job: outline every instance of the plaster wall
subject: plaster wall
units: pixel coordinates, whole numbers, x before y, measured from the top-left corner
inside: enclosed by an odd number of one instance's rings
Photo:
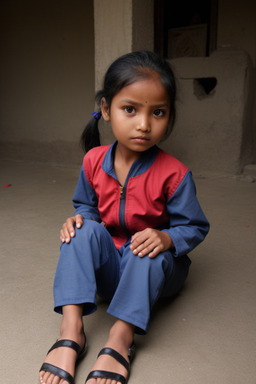
[[[178,82],[178,93],[179,97],[177,105],[178,119],[173,133],[169,139],[160,145],[168,152],[176,156],[190,167],[196,174],[223,173],[237,174],[241,172],[244,165],[254,160],[255,146],[255,117],[253,113],[253,107],[255,87],[255,67],[255,47],[256,41],[254,17],[256,13],[256,6],[249,4],[249,0],[242,1],[238,0],[231,4],[226,0],[220,0],[219,7],[219,19],[217,41],[218,49],[211,57],[197,58],[180,58],[172,61]],[[132,6],[132,50],[143,49],[146,40],[150,41],[151,31],[146,21],[152,20],[148,9],[153,9],[153,2],[149,1],[146,7],[144,1],[133,1]],[[208,95],[203,93],[197,80],[204,78],[216,78],[217,84],[214,90]],[[103,144],[114,141],[110,126],[103,123],[100,130]],[[139,22],[143,14],[146,20]],[[143,5],[146,12],[142,12]],[[100,70],[96,76],[100,77]],[[114,27],[109,25],[108,30]],[[119,54],[123,53],[119,48]],[[97,29],[94,34],[97,36]],[[101,34],[105,33],[102,29]]]
[[[256,21],[255,23],[256,15],[256,2],[249,0],[218,0],[218,24],[217,43],[218,47],[231,47],[245,50],[251,58],[254,68],[256,67]]]
[[[95,58],[95,86],[96,90],[101,88],[103,77],[109,65],[118,57],[128,52],[143,49],[153,50],[154,46],[154,0],[94,0],[94,4]]]
[[[143,50],[154,50],[154,0],[133,0],[133,4],[132,21],[133,25],[132,36],[132,49],[133,51],[145,49]]]
[[[252,128],[248,121],[247,113],[250,108],[249,90],[250,76],[252,71],[251,62],[247,54],[239,50],[218,50],[211,57],[203,58],[185,58],[175,59],[171,61],[178,83],[177,121],[173,132],[167,141],[163,142],[161,146],[187,164],[196,174],[221,173],[228,173],[233,174],[241,172],[242,168],[250,159],[252,148]],[[200,79],[215,78],[217,84],[208,95],[200,83]],[[244,139],[247,143],[246,148],[241,147]]]
[[[0,9],[1,46],[0,109],[0,149],[4,157],[8,156],[62,162],[80,162],[81,158],[78,142],[82,129],[94,107],[94,93],[101,85],[103,75],[110,62],[123,53],[139,49],[153,49],[153,0],[75,0],[71,3],[67,0],[39,0],[35,2],[31,0],[12,0],[12,2],[1,2]],[[252,105],[256,106],[255,89],[256,35],[255,30],[256,4],[248,0],[219,0],[219,7],[217,40],[218,52],[225,52],[226,60],[213,58],[180,59],[174,65],[178,75],[180,91],[180,99],[178,105],[179,118],[174,133],[168,141],[166,149],[180,158],[198,172],[207,168],[239,172],[246,161],[256,161],[256,115],[253,111]],[[198,100],[194,93],[194,78],[216,76],[218,83],[214,93],[202,100]],[[113,141],[110,128],[102,126],[103,143]],[[240,50],[248,51],[252,64],[246,55],[236,61],[232,52]],[[189,76],[183,74],[189,70]],[[240,129],[236,128],[239,121]]]
[[[253,137],[248,140],[253,139],[253,151],[251,159],[251,162],[256,163],[256,112],[252,112],[256,110],[256,21],[256,2],[249,0],[218,0],[218,26],[217,43],[218,47],[222,47],[237,49],[242,49],[249,54],[251,60],[253,65],[253,72],[251,76],[251,81],[249,86],[250,100],[254,106],[250,112],[251,114],[247,125],[251,125],[253,130]],[[243,148],[245,147],[245,143],[243,142]],[[245,137],[245,142],[248,141]]]
[[[15,156],[32,156],[44,161],[48,156],[57,161],[61,160],[58,152],[70,152],[69,159],[77,156],[79,138],[84,125],[89,117],[94,105],[94,40],[93,17],[93,0],[75,0],[71,3],[67,0],[36,0],[13,0],[9,2],[1,2],[1,54],[0,125],[0,139],[4,144],[1,150],[6,154],[15,151]]]
[[[112,61],[120,55],[131,51],[132,45],[132,0],[123,1],[117,0],[94,0],[94,20],[95,42],[95,86],[96,90],[100,89],[101,87],[103,75]]]
[[[101,90],[103,78],[108,67],[115,59],[125,53],[137,50],[154,50],[154,4],[153,0],[129,0],[125,1],[115,0],[94,0],[95,36],[95,86],[96,90]],[[101,144],[111,144],[114,140],[110,125],[100,121],[99,128],[100,128]]]

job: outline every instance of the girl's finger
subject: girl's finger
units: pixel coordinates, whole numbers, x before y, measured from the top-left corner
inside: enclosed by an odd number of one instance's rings
[[[83,223],[83,216],[79,214],[75,216],[75,223],[77,228],[81,228],[81,227]]]
[[[161,251],[160,247],[156,246],[158,247],[156,247],[151,251],[153,252],[150,252],[148,256],[150,257],[148,258],[153,258],[157,256]]]
[[[136,255],[137,253],[139,257],[144,257],[146,255],[151,253],[158,245],[158,244],[149,240],[142,245],[136,248]]]
[[[150,239],[146,239],[146,240],[140,243],[139,241],[135,241],[132,245],[131,247],[130,247],[134,254],[137,254],[147,248],[150,247],[150,246],[152,242]]]
[[[73,231],[75,222],[75,217],[72,217],[67,219],[65,224],[64,225],[69,232],[70,234]]]
[[[60,235],[60,239],[62,242],[63,244],[65,241],[65,239],[64,234],[62,229],[61,228]]]
[[[65,238],[65,242],[69,243],[70,241],[70,236],[71,238],[70,234],[73,233],[74,233],[74,228],[72,225],[71,229],[72,227],[71,232],[67,224],[66,222],[63,226],[62,230],[63,232],[63,237]]]
[[[70,240],[70,234],[67,228],[67,226],[68,225],[64,224],[61,231],[61,238],[63,241],[64,242],[69,242]]]
[[[71,226],[71,225],[67,227],[67,231],[66,234],[71,237],[74,237],[75,236],[75,232],[74,225]]]
[[[131,241],[131,246],[129,247],[133,250],[137,248],[146,242],[149,238],[149,237],[146,233],[140,232],[135,234]]]

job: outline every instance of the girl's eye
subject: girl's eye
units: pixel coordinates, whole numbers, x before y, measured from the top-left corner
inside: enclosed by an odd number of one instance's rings
[[[129,114],[134,113],[135,110],[134,107],[130,106],[127,106],[123,109]]]
[[[156,109],[153,114],[157,117],[161,117],[164,116],[165,112],[164,110],[160,109]]]

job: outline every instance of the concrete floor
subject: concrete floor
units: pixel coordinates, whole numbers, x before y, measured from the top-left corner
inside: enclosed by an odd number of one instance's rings
[[[256,183],[245,182],[234,177],[215,176],[195,179],[201,204],[211,224],[211,230],[205,242],[190,255],[193,261],[191,272],[184,290],[174,301],[166,301],[158,304],[153,314],[149,334],[143,337],[136,337],[137,355],[133,363],[129,384],[145,383],[150,384],[256,384],[256,254],[255,249],[256,227]],[[80,167],[67,168],[24,162],[0,161],[0,187],[1,231],[0,235],[1,285],[1,383],[38,383],[38,371],[48,349],[58,336],[60,317],[52,311],[52,283],[59,252],[59,229],[66,217],[73,213],[71,202]],[[78,367],[75,384],[82,384],[94,361],[97,353],[104,343],[113,319],[105,313],[106,304],[100,301],[98,311],[84,320],[89,344],[88,355]],[[13,184],[8,188],[1,187],[8,183]]]

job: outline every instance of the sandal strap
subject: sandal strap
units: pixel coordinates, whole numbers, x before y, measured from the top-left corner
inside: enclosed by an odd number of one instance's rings
[[[107,379],[114,380],[121,383],[122,384],[126,384],[128,380],[130,372],[130,365],[122,355],[115,350],[111,348],[105,347],[107,348],[104,348],[99,352],[98,357],[104,354],[110,355],[112,357],[117,360],[120,364],[124,366],[128,372],[128,374],[127,378],[120,374],[108,371],[101,370],[97,370],[90,372],[86,379],[85,384],[89,380],[93,378],[103,378]],[[135,346],[133,342],[129,350],[129,357],[130,363],[133,359],[135,351]]]
[[[135,355],[135,344],[133,341],[132,344],[130,346],[128,356],[130,364],[131,363],[132,363],[133,360]]]
[[[63,379],[69,383],[70,384],[74,384],[74,379],[69,373],[62,369],[58,367],[48,363],[43,363],[41,367],[40,371],[44,371],[52,373],[56,376],[57,376]]]
[[[72,340],[66,339],[61,339],[63,340],[59,340],[55,343],[53,345],[50,349],[47,354],[48,354],[53,350],[60,347],[67,347],[71,348],[76,351],[76,352],[78,356],[83,348],[80,347],[78,343],[77,343]]]
[[[73,349],[77,354],[77,360],[81,358],[86,354],[87,350],[87,345],[86,336],[84,335],[85,339],[85,343],[82,349],[79,344],[71,340],[67,339],[57,340],[50,349],[47,354],[48,354],[53,350],[60,347],[67,347]],[[50,372],[66,381],[70,384],[74,384],[74,379],[72,375],[66,371],[54,365],[47,363],[43,363],[40,369],[40,371]]]
[[[104,348],[99,352],[98,357],[104,354],[110,355],[112,357],[116,360],[122,365],[123,365],[129,373],[130,365],[122,355],[113,349],[111,348],[105,347],[107,348]],[[116,380],[115,378],[114,380]]]
[[[91,372],[90,372],[86,380],[86,382],[91,379],[94,378],[103,378],[107,379],[114,380],[121,383],[121,384],[125,384],[127,383],[127,379],[122,375],[112,372],[100,370],[96,370]]]

